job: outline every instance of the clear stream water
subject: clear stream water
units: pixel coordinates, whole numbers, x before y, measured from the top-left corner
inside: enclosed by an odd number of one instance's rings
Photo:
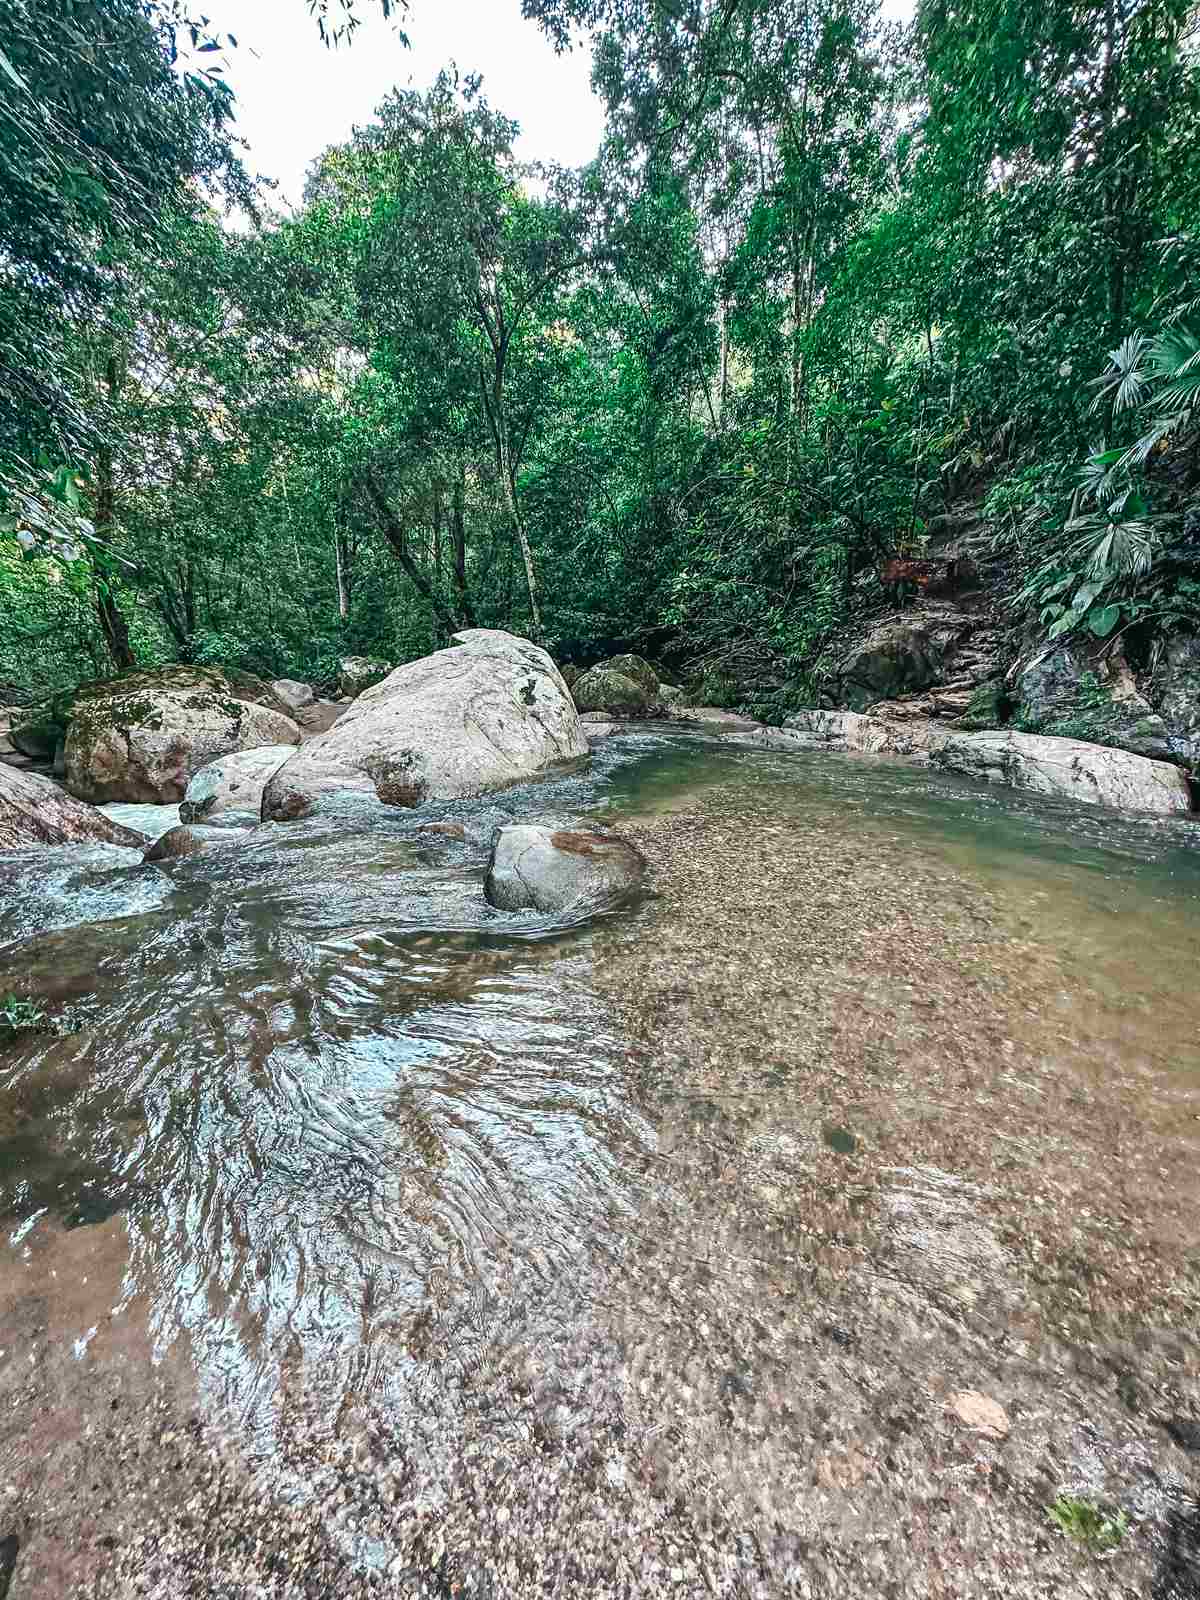
[[[286,1361],[330,1357],[362,1383],[388,1329],[412,1329],[443,1284],[482,1281],[501,1252],[546,1265],[570,1262],[634,1196],[636,1159],[655,1139],[622,1075],[625,1040],[593,982],[597,925],[494,913],[480,893],[487,832],[499,810],[516,817],[621,821],[686,808],[703,789],[755,794],[789,817],[828,817],[917,876],[931,853],[1008,904],[1096,985],[1129,1002],[1119,1046],[1168,1078],[1200,1072],[1195,974],[1200,970],[1200,822],[1139,820],[988,788],[881,760],[756,752],[700,734],[647,730],[606,741],[585,775],[497,797],[489,806],[436,808],[477,828],[474,843],[421,833],[427,814],[383,811],[352,832],[335,819],[265,829],[247,843],[159,868],[99,846],[0,858],[0,991],[31,992],[77,1013],[78,1032],[25,1040],[0,1052],[0,1272],[19,1277],[39,1233],[68,1242],[78,1229],[118,1223],[119,1261],[96,1275],[96,1300],[76,1293],[59,1320],[83,1362],[99,1321],[137,1306],[155,1353],[183,1348],[208,1387],[255,1425]],[[634,923],[653,911],[646,903],[616,913]],[[395,1355],[380,1384],[397,1381]]]

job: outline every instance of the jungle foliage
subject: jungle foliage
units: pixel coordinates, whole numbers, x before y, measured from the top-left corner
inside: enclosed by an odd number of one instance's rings
[[[920,0],[910,26],[886,25],[872,0],[524,0],[525,11],[562,49],[590,34],[609,131],[583,171],[522,164],[515,122],[488,103],[483,84],[450,68],[428,92],[397,91],[313,166],[300,211],[275,216],[246,175],[231,137],[229,88],[206,60],[228,47],[171,0],[0,0],[0,701],[146,662],[180,660],[328,681],[344,651],[398,659],[435,647],[462,625],[511,626],[579,660],[617,645],[665,652],[729,698],[802,694],[841,624],[878,600],[880,565],[946,539],[964,505],[982,509],[982,540],[1005,574],[1012,618],[1054,634],[1200,619],[1200,517],[1192,514],[1200,396],[1199,87],[1192,9],[1182,0]],[[353,46],[354,5],[297,0],[296,23]]]

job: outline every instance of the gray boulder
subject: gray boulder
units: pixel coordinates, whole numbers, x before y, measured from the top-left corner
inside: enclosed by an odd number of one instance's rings
[[[263,796],[262,819],[287,821],[347,795],[373,798],[390,805],[415,806],[430,800],[474,797],[554,774],[588,756],[588,747],[569,693],[548,654],[527,641],[495,630],[468,630],[457,645],[397,668],[383,682],[361,694],[329,732],[307,742],[270,778]]]
[[[506,911],[534,910],[547,913],[600,908],[623,897],[642,885],[646,869],[645,858],[631,843],[613,835],[529,825],[512,825],[498,830],[483,888],[489,904]]]
[[[1122,750],[1071,739],[1024,734],[1008,730],[964,734],[930,722],[887,720],[855,713],[811,710],[794,714],[783,729],[762,729],[751,740],[771,748],[840,751],[899,756],[920,765],[934,765],[971,777],[1037,793],[1146,813],[1172,814],[1190,811],[1190,789],[1179,767]]]
[[[182,801],[191,777],[214,759],[237,750],[300,742],[300,730],[271,697],[270,705],[242,697],[241,685],[219,674],[174,668],[112,681],[78,696],[71,709],[64,754],[66,786],[75,797],[96,803],[113,801],[164,804]]]
[[[1124,750],[1067,738],[1030,735],[1008,730],[998,731],[953,735],[931,754],[932,763],[965,775],[1027,791],[1138,812],[1165,814],[1188,812],[1191,808],[1190,788],[1180,768]]]
[[[846,652],[833,674],[832,693],[837,704],[859,712],[879,701],[895,701],[935,688],[965,692],[959,705],[951,704],[950,714],[955,715],[968,702],[972,688],[999,672],[1001,641],[984,613],[962,609],[954,604],[926,601],[913,609],[882,618]]]
[[[294,744],[273,744],[258,748],[234,752],[208,764],[191,778],[179,808],[181,823],[207,822],[226,813],[250,814],[256,819],[260,816],[264,789],[278,768],[296,752]]]
[[[271,687],[277,697],[293,717],[314,703],[315,692],[310,685],[296,680],[280,679],[272,682]]]
[[[381,682],[391,671],[389,664],[381,660],[357,656],[342,658],[339,664],[338,686],[341,696],[352,700],[365,691]]]
[[[571,692],[580,712],[602,712],[610,716],[623,717],[647,717],[655,708],[655,696],[636,680],[605,665],[592,667],[577,680]]]
[[[945,670],[945,654],[941,643],[929,629],[906,622],[903,618],[890,618],[875,627],[868,636],[853,647],[838,665],[839,697],[846,706],[859,710],[877,700],[898,698],[904,694],[925,689],[941,681]]]
[[[0,764],[0,850],[22,850],[82,842],[96,842],[141,849],[145,842],[144,837],[105,816],[99,811],[70,797],[56,784],[44,777]]]

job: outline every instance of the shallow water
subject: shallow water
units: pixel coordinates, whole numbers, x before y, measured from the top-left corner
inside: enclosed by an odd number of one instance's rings
[[[75,1013],[79,1031],[25,1040],[0,1050],[0,1214],[9,1291],[27,1271],[50,1294],[47,1264],[79,1228],[95,1228],[113,1258],[90,1299],[75,1287],[57,1322],[83,1365],[103,1348],[105,1330],[136,1313],[149,1354],[185,1353],[207,1395],[237,1413],[263,1449],[270,1449],[282,1376],[308,1364],[333,1373],[332,1394],[376,1393],[401,1412],[425,1405],[415,1380],[433,1347],[465,1369],[489,1325],[469,1311],[503,1285],[580,1281],[615,1248],[661,1174],[661,1129],[629,1073],[630,1039],[602,975],[611,931],[660,937],[662,913],[652,899],[605,922],[496,914],[481,899],[486,834],[500,816],[629,823],[712,803],[795,828],[833,826],[920,896],[932,870],[951,873],[1061,964],[1037,1027],[1092,1041],[1091,1071],[1136,1076],[1151,1119],[1193,1134],[1200,1067],[1195,976],[1200,960],[1200,822],[1131,819],[973,784],[880,759],[753,751],[709,736],[652,730],[607,740],[589,773],[489,801],[416,813],[388,811],[264,828],[246,843],[158,868],[103,846],[0,859],[0,991],[29,991]],[[420,832],[432,816],[478,823],[473,844]],[[829,1121],[821,1137],[840,1158],[856,1160],[857,1134]],[[738,1021],[728,1018],[724,1037],[736,1052]]]

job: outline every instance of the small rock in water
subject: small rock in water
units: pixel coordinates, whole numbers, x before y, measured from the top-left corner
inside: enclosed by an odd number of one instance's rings
[[[467,836],[465,828],[461,824],[441,821],[428,823],[422,827],[421,832],[439,835],[457,840],[465,840]]]
[[[143,855],[143,862],[156,862],[183,858],[201,853],[211,848],[232,843],[246,836],[250,829],[181,824],[172,828],[153,843]]]
[[[950,1403],[956,1414],[966,1425],[992,1439],[1004,1439],[1010,1431],[1010,1422],[1007,1414],[997,1401],[977,1391],[963,1391],[952,1395]]]
[[[504,911],[533,910],[552,913],[578,907],[596,907],[616,900],[641,885],[647,864],[634,845],[614,835],[530,825],[513,825],[500,828],[495,838],[483,892],[490,904]]]

